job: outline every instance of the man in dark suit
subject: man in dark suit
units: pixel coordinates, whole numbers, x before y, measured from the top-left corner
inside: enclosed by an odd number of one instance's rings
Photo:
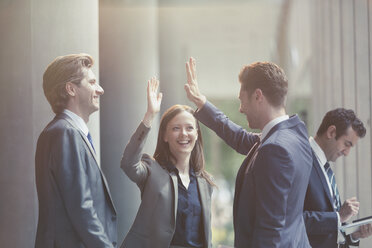
[[[95,76],[91,69],[93,62],[92,57],[86,54],[73,54],[58,57],[48,66],[43,77],[43,85],[44,93],[56,116],[43,130],[38,140],[35,161],[36,182],[39,204],[39,216],[35,246],[37,248],[67,247],[72,248],[95,247],[117,247],[117,228],[116,213],[105,178],[99,166],[93,144],[87,125],[90,115],[99,109],[99,96],[104,93],[103,89],[99,86]]]
[[[305,223],[310,243],[313,248],[334,248],[338,247],[338,243],[343,244],[342,247],[359,246],[359,239],[367,237],[372,234],[372,230],[371,225],[362,226],[360,230],[346,237],[339,231],[341,224],[347,221],[359,212],[359,203],[355,197],[348,199],[341,205],[341,202],[334,174],[329,164],[329,161],[335,162],[340,156],[347,156],[351,148],[356,145],[358,139],[365,136],[366,130],[362,122],[358,119],[353,111],[342,108],[338,108],[328,112],[324,117],[315,137],[309,139],[313,152],[313,166],[305,199],[304,208],[304,214]]]
[[[188,82],[185,87],[188,98],[196,104],[198,108],[196,118],[213,130],[230,146],[238,152],[247,156],[239,170],[236,181],[233,211],[235,236],[235,247],[241,248],[280,247],[286,247],[299,248],[310,247],[302,215],[304,199],[312,165],[312,156],[305,125],[296,115],[289,117],[285,111],[285,103],[288,85],[286,77],[282,69],[272,63],[266,62],[259,62],[243,67],[239,75],[241,86],[239,95],[240,103],[240,112],[245,115],[251,128],[262,130],[261,135],[250,133],[232,122],[220,111],[206,100],[205,96],[200,93],[196,79],[195,61],[191,58],[187,65]]]

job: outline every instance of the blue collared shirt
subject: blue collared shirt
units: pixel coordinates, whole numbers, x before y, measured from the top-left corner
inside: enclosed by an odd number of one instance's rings
[[[188,189],[184,186],[182,182],[177,169],[172,165],[167,166],[169,171],[173,171],[176,173],[178,180],[178,203],[176,221],[176,227],[174,235],[172,240],[171,245],[183,246],[188,247],[204,247],[203,239],[204,235],[202,219],[202,211],[200,197],[197,183],[196,176],[192,168],[190,166],[190,181]]]

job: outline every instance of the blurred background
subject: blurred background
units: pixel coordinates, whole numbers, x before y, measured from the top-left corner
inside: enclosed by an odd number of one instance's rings
[[[243,65],[258,61],[273,61],[285,70],[289,79],[289,94],[287,109],[289,114],[298,113],[308,126],[309,135],[314,135],[324,115],[328,110],[341,106],[355,110],[367,128],[367,134],[350,153],[348,157],[339,159],[334,167],[342,200],[356,195],[361,204],[358,218],[372,215],[371,117],[372,72],[371,68],[372,44],[372,2],[367,0],[189,0],[0,0],[0,210],[0,247],[33,247],[38,215],[38,206],[34,170],[34,156],[38,135],[54,115],[42,92],[42,76],[46,67],[56,56],[83,52],[91,54],[95,59],[94,71],[105,91],[101,99],[101,110],[90,117],[89,127],[114,199],[119,216],[119,243],[123,240],[133,221],[140,202],[139,190],[119,168],[123,149],[146,111],[146,82],[154,75],[160,78],[163,97],[162,111],[177,103],[192,105],[186,98],[183,87],[186,81],[185,63],[191,55],[196,58],[200,89],[212,103],[221,109],[234,121],[247,128],[245,117],[239,113],[238,89],[238,74]],[[218,186],[213,195],[213,245],[233,245],[232,206],[236,172],[244,157],[237,154],[206,128],[202,127],[208,171],[215,177]],[[153,154],[157,135],[156,124],[148,139],[146,152]],[[372,238],[361,241],[361,247],[371,247]]]

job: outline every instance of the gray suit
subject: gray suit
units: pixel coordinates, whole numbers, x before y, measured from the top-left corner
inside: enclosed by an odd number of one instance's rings
[[[35,247],[39,248],[60,247],[64,248],[103,247],[115,247],[117,243],[117,226],[116,213],[104,175],[100,169],[94,152],[87,138],[75,125],[73,120],[63,113],[55,117],[42,132],[38,140],[35,160],[36,166],[36,181],[39,203],[39,217]]]
[[[156,162],[153,158],[146,154],[142,154],[144,144],[150,129],[145,126],[141,123],[131,138],[124,151],[123,157],[121,161],[121,167],[132,181],[137,184],[141,192],[142,200],[136,218],[121,247],[124,248],[164,248],[169,247],[175,230],[178,198],[178,183],[176,174],[171,173]],[[202,210],[202,217],[204,229],[204,244],[208,247],[212,247],[211,242],[211,230],[210,221],[211,215],[210,211],[212,188],[205,179],[197,174],[197,182],[201,200]]]

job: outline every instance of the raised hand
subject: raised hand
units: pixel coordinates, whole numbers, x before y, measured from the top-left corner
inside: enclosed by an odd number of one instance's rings
[[[162,99],[162,94],[160,91],[158,94],[159,82],[155,77],[153,77],[148,81],[147,92],[147,111],[144,117],[143,122],[147,127],[150,127],[155,116],[160,110],[161,103]]]
[[[351,198],[346,200],[342,206],[341,207],[339,212],[340,218],[341,223],[343,223],[349,220],[349,219],[357,214],[358,214],[359,208],[359,203],[356,198],[357,197],[353,197]]]
[[[184,88],[186,92],[188,99],[191,101],[200,109],[203,107],[206,101],[206,97],[204,95],[203,96],[199,90],[197,81],[196,70],[195,59],[191,57],[187,63],[186,64],[187,84],[185,84]]]

